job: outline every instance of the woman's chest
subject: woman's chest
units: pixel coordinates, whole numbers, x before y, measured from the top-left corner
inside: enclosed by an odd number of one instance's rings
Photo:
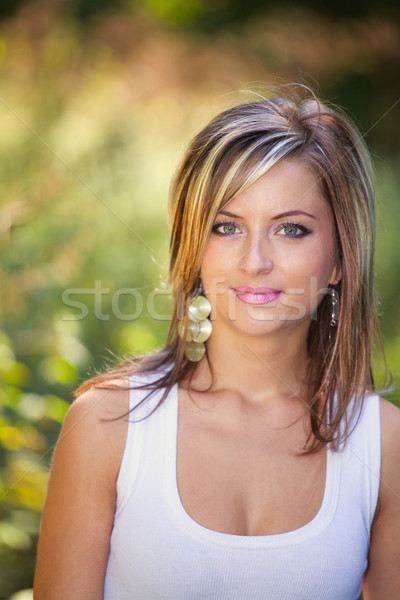
[[[223,533],[242,535],[266,535],[283,533],[298,529],[311,521],[317,514],[323,501],[326,475],[326,450],[310,455],[299,455],[300,441],[306,439],[301,422],[282,429],[271,427],[265,422],[243,421],[242,426],[233,426],[211,418],[196,419],[193,413],[183,411],[179,418],[177,453],[177,482],[182,505],[193,520],[206,528]]]

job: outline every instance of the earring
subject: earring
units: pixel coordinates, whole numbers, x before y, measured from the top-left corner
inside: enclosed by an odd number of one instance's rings
[[[339,298],[338,294],[336,290],[331,288],[331,319],[330,324],[331,328],[336,327],[339,317]]]
[[[188,360],[192,362],[198,362],[203,356],[205,352],[205,347],[204,342],[208,340],[212,331],[212,325],[208,317],[211,311],[211,305],[207,298],[200,293],[192,301],[189,306],[188,313],[188,321],[186,334],[185,355]]]

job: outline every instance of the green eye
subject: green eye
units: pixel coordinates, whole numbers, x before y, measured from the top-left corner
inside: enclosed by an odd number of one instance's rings
[[[307,236],[311,231],[303,225],[289,222],[285,224],[279,225],[279,229],[278,234],[283,237],[291,239],[298,239]]]
[[[294,225],[288,225],[284,227],[283,228],[284,234],[288,236],[294,236],[300,231],[298,227]]]
[[[215,224],[212,230],[215,234],[223,236],[230,236],[237,233],[238,231],[238,227],[232,222],[226,222],[224,223],[219,223]]]

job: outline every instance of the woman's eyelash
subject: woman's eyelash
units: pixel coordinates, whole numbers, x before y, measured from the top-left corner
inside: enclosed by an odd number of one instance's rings
[[[302,233],[288,233],[282,237],[293,238],[301,238],[309,234],[310,230],[306,227],[300,223],[296,222],[286,222],[276,226],[276,231],[295,229],[299,230]],[[212,232],[217,235],[224,236],[228,236],[233,235],[237,231],[220,231],[220,228],[225,227],[227,228],[238,229],[238,224],[234,221],[219,221],[221,222],[216,222],[212,228]]]
[[[293,238],[300,238],[305,236],[309,234],[311,232],[308,228],[301,224],[297,222],[287,222],[282,224],[281,224],[277,227],[277,231],[280,231],[284,229],[297,229],[302,232],[300,233],[302,234],[290,234],[290,233],[284,236],[284,237]]]
[[[226,236],[232,235],[232,233],[218,231],[218,229],[222,227],[222,226],[236,228],[237,230],[238,226],[235,221],[223,221],[219,222],[216,222],[213,226],[211,231],[217,235]]]

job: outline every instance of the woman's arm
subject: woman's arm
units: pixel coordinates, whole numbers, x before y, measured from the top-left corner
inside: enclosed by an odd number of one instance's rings
[[[385,400],[381,400],[382,444],[382,459],[379,507],[371,532],[371,543],[369,555],[369,565],[363,579],[363,600],[398,600],[400,596],[400,571],[399,567],[400,543],[400,410]]]
[[[116,482],[125,444],[127,429],[127,417],[113,420],[128,411],[128,391],[118,390],[90,389],[73,403],[66,416],[55,450],[51,470],[47,496],[43,512],[34,587],[34,600],[102,600],[106,568],[116,500]]]

